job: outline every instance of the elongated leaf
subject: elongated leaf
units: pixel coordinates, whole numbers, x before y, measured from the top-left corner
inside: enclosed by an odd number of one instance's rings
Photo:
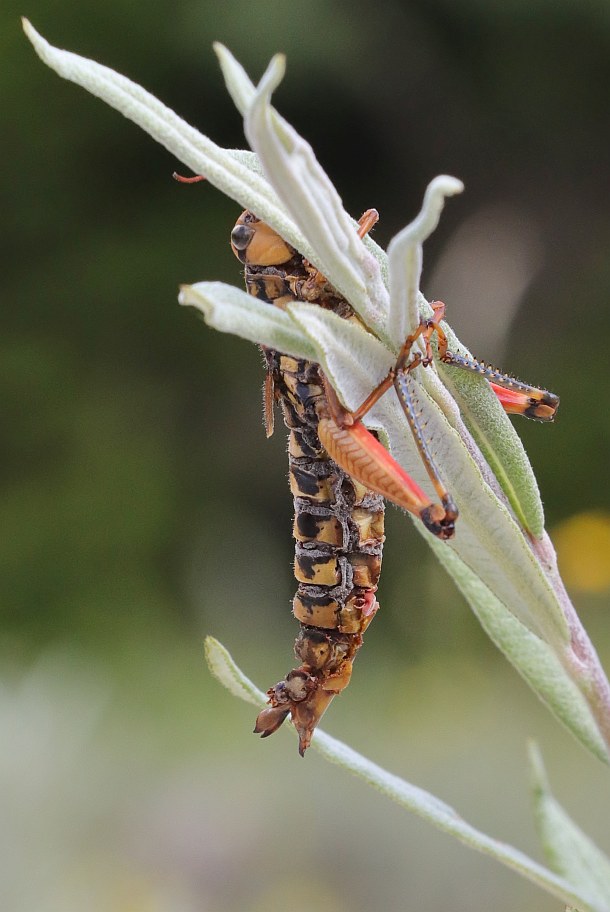
[[[311,360],[315,358],[315,349],[307,337],[290,318],[289,314],[258,299],[237,288],[218,282],[203,282],[190,286],[182,286],[178,300],[181,304],[196,307],[201,311],[207,324],[220,331],[232,333],[250,341],[265,345],[296,357]]]
[[[286,62],[281,55],[275,55],[262,79],[245,117],[245,131],[251,146],[257,151],[269,180],[285,203],[295,222],[316,252],[313,262],[346,298],[376,334],[384,337],[388,306],[388,294],[383,282],[378,262],[369,252],[354,230],[353,220],[344,209],[339,195],[317,160],[310,145],[282,118],[277,117],[270,104],[271,94],[283,77]]]
[[[589,895],[585,889],[579,888],[545,868],[514,847],[488,836],[469,824],[449,805],[422,789],[385,770],[341,742],[318,729],[312,742],[312,747],[328,760],[361,779],[398,804],[469,847],[490,856],[562,901],[576,906],[583,912],[610,912],[610,903]],[[214,637],[207,637],[205,645],[207,662],[212,673],[232,694],[258,707],[266,704],[266,696],[248,679],[234,662],[228,651]]]
[[[421,376],[423,385],[443,410],[448,411],[449,391],[460,406],[462,417],[492,469],[519,521],[534,536],[541,537],[544,527],[543,508],[532,469],[519,439],[486,382],[468,373],[439,363],[438,368],[446,389],[441,389],[430,372]],[[423,243],[438,224],[445,198],[463,190],[462,182],[443,174],[434,179],[427,188],[421,210],[414,220],[392,239],[388,249],[390,293],[389,337],[398,349],[403,340],[417,329],[421,319],[432,317],[432,310],[419,291],[423,256]],[[466,355],[470,354],[461,344],[448,325],[443,323],[450,350]],[[417,341],[416,346],[423,351]]]
[[[416,218],[393,238],[388,248],[390,299],[390,309],[388,325],[388,334],[399,346],[419,324],[421,307],[419,297],[419,291],[423,259],[423,243],[433,232],[437,226],[444,204],[445,198],[463,192],[464,186],[462,182],[448,175],[442,175],[437,177],[428,185],[421,211]]]
[[[534,806],[538,831],[547,859],[553,870],[566,879],[580,891],[592,898],[596,905],[610,907],[610,860],[574,822],[553,796],[549,786],[541,755],[536,745],[532,743],[529,751],[534,793]]]
[[[477,575],[461,562],[455,553],[447,553],[440,543],[433,543],[433,548],[465,597],[488,635],[529,685],[565,727],[596,756],[605,763],[609,762],[608,750],[581,690],[570,677],[549,645],[520,622],[484,585]]]
[[[256,88],[241,65],[226,47],[219,42],[215,42],[213,46],[221,66],[227,88],[237,109],[245,116],[253,102],[256,94]],[[384,285],[388,286],[387,273],[387,254],[368,234],[363,240],[364,245],[377,261]],[[270,107],[270,116],[275,119],[277,118],[280,125],[286,125],[286,121],[278,113],[274,108]]]
[[[38,33],[27,19],[22,19],[24,30],[40,58],[62,77],[81,86],[104,101],[140,127],[197,174],[203,174],[208,181],[245,208],[251,209],[308,258],[315,260],[315,252],[298,229],[267,180],[238,153],[222,148],[190,125],[143,88],[109,68],[73,53],[53,47]]]

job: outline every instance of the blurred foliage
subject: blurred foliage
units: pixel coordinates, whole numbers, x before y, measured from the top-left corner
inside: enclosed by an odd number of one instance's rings
[[[492,4],[478,0],[394,0],[372,5],[360,0],[313,0],[300,4],[156,0],[155,4],[84,0],[77,8],[47,0],[6,1],[0,11],[3,127],[0,374],[1,397],[0,589],[2,653],[19,667],[57,642],[115,668],[120,693],[163,686],[152,671],[138,678],[138,656],[163,671],[166,648],[176,659],[173,669],[192,669],[199,636],[209,631],[248,656],[248,669],[263,686],[286,670],[292,633],[290,510],[282,429],[267,443],[260,418],[262,371],[257,351],[242,341],[213,333],[175,303],[178,283],[209,279],[242,282],[227,241],[239,208],[208,186],[182,187],[170,180],[177,163],[117,114],[44,68],[22,35],[18,16],[25,13],[50,41],[116,68],[136,80],[223,145],[244,146],[240,122],[223,86],[210,42],[221,39],[257,78],[276,49],[288,53],[288,74],[275,99],[282,112],[311,142],[354,216],[373,204],[383,215],[375,236],[382,245],[417,212],[426,182],[441,171],[464,179],[467,193],[451,203],[426,251],[425,292],[447,301],[450,321],[460,334],[460,311],[452,305],[452,286],[428,288],[427,281],[459,225],[484,210],[510,208],[540,238],[540,262],[496,351],[480,351],[466,334],[463,341],[507,370],[554,390],[563,398],[556,426],[519,424],[541,486],[549,527],[584,511],[610,509],[605,477],[610,453],[610,378],[605,353],[610,324],[609,148],[610,6],[590,0],[510,0]],[[405,518],[390,510],[380,615],[358,672],[370,675],[374,656],[400,677],[406,662],[442,667],[456,651],[491,664],[497,657]],[[480,307],[480,323],[494,320],[493,301],[483,299],[478,277],[485,267],[474,246],[457,276]],[[286,878],[255,890],[252,909],[286,908]],[[168,686],[168,704],[180,717],[198,701],[190,671],[178,689]],[[593,601],[606,612],[589,613],[601,652],[609,653],[608,589]],[[588,552],[591,527],[571,526],[571,553]],[[320,907],[342,909],[332,886],[316,888]],[[607,535],[596,553],[596,565],[609,566]],[[241,895],[225,908],[245,908]]]

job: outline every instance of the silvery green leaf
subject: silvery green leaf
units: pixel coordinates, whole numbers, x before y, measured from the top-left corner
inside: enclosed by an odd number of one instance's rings
[[[583,884],[575,884],[545,868],[519,850],[482,832],[470,824],[451,806],[428,792],[385,770],[348,746],[318,729],[311,746],[328,760],[360,779],[398,804],[469,847],[491,857],[565,903],[575,905],[583,912],[610,912],[610,902],[588,892]],[[212,637],[207,637],[205,644],[206,658],[212,674],[234,695],[257,707],[264,706],[267,698],[238,667],[225,647]]]
[[[219,61],[227,89],[238,111],[245,117],[248,109],[255,97],[256,89],[243,67],[223,44],[219,42],[213,42],[213,48]]]
[[[378,262],[355,232],[353,219],[348,215],[336,190],[317,160],[310,145],[282,118],[276,115],[270,104],[271,94],[284,76],[285,60],[280,54],[272,60],[257,89],[245,116],[245,132],[251,146],[258,154],[269,180],[286,206],[314,252],[312,256],[299,248],[346,298],[376,335],[385,336],[388,299]]]
[[[244,69],[227,48],[219,42],[215,42],[213,46],[219,60],[227,88],[238,110],[245,116],[254,99],[256,92],[256,88],[247,75]],[[387,254],[368,234],[363,240],[365,247],[377,261],[384,287],[387,287]],[[280,125],[288,126],[275,109],[270,108],[271,116],[278,121]],[[254,153],[242,153],[252,155],[258,160]],[[352,219],[352,225],[356,224]]]
[[[444,205],[445,198],[462,192],[464,188],[463,182],[447,175],[440,175],[430,182],[426,190],[422,208],[418,216],[392,239],[388,247],[388,263],[390,298],[390,309],[388,321],[388,332],[390,337],[399,348],[407,337],[419,324],[421,317],[420,283],[423,259],[423,243],[436,228]]]
[[[610,860],[574,822],[554,797],[550,789],[540,753],[536,745],[532,743],[529,750],[534,796],[534,808],[538,832],[548,863],[555,872],[566,879],[580,892],[590,897],[597,907],[610,909]]]
[[[306,255],[312,251],[267,180],[240,153],[222,148],[187,123],[147,91],[127,78],[96,62],[53,47],[24,18],[22,26],[40,58],[63,78],[80,85],[137,124],[195,173],[204,175],[208,181],[245,208],[251,209]]]
[[[184,305],[193,306],[201,311],[207,324],[218,331],[232,333],[250,341],[276,349],[292,356],[311,360],[315,355],[315,351],[307,337],[295,324],[288,313],[259,300],[239,289],[220,282],[201,282],[190,286],[186,285],[181,287],[179,302]]]
[[[575,737],[603,762],[609,763],[608,749],[582,692],[565,670],[554,651],[547,643],[521,623],[485,585],[475,573],[463,563],[455,552],[446,550],[441,542],[434,541],[431,546],[464,596],[487,634],[540,698]]]

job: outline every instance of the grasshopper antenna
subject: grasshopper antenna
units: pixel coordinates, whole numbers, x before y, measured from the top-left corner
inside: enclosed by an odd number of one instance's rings
[[[200,182],[206,180],[205,176],[199,175],[188,177],[183,176],[178,174],[177,172],[173,172],[172,176],[174,180],[181,183],[190,184]]]

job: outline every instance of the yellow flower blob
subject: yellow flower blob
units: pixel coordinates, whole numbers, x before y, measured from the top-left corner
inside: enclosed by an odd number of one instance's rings
[[[557,551],[560,570],[568,589],[591,593],[599,593],[610,589],[610,512],[590,511],[578,514],[569,518],[556,527],[552,536]]]

